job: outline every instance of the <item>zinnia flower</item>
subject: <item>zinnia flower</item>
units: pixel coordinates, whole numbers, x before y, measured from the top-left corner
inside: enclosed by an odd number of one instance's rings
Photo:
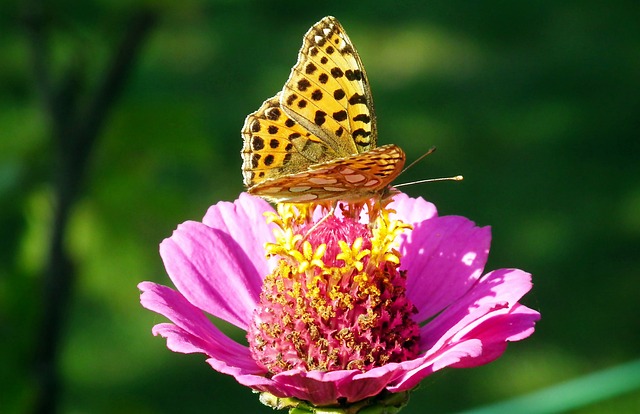
[[[328,216],[322,206],[311,212],[288,205],[279,205],[277,213],[262,199],[243,194],[233,203],[222,202],[211,207],[201,222],[184,222],[159,247],[167,272],[177,290],[151,282],[140,282],[142,306],[167,317],[171,322],[155,325],[152,333],[166,337],[168,349],[183,353],[203,353],[214,370],[233,376],[239,383],[261,393],[261,401],[274,407],[313,411],[315,407],[348,407],[383,406],[401,408],[409,393],[425,377],[445,367],[465,368],[485,364],[501,356],[508,342],[521,340],[532,334],[540,313],[517,303],[531,287],[530,274],[517,269],[501,269],[482,275],[489,251],[490,228],[477,226],[462,216],[437,216],[434,204],[400,194],[369,217],[368,209],[344,205]],[[205,312],[247,331],[248,346],[231,340],[208,319]]]

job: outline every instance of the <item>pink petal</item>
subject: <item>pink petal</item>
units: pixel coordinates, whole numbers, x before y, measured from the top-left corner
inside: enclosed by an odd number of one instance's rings
[[[421,347],[427,351],[423,356],[415,360],[401,363],[408,372],[389,388],[392,391],[401,391],[410,389],[419,383],[425,376],[445,367],[471,367],[485,364],[499,357],[505,350],[507,341],[515,341],[523,339],[533,333],[534,325],[540,314],[516,302],[531,288],[530,275],[517,269],[502,269],[487,274],[462,298],[421,329]]]
[[[391,392],[400,392],[410,390],[419,384],[422,379],[435,372],[448,366],[451,366],[466,358],[475,358],[482,354],[482,345],[480,341],[476,339],[470,339],[466,341],[450,344],[434,353],[427,354],[422,357],[412,361],[408,361],[401,364],[406,371],[403,375],[386,388]]]
[[[428,202],[421,197],[416,198],[412,198],[402,192],[393,197],[393,201],[389,204],[388,208],[395,210],[397,213],[390,216],[392,219],[399,218],[406,223],[414,225],[437,216],[437,210],[434,204]]]
[[[268,373],[266,372],[257,371],[251,372],[252,370],[244,369],[227,364],[223,361],[218,360],[214,358],[211,358],[206,361],[217,371],[232,376],[240,384],[251,388],[254,390],[261,392],[268,392],[280,398],[290,397],[294,396],[287,393],[282,386],[278,384],[268,377]]]
[[[272,378],[278,390],[274,395],[281,396],[290,396],[311,402],[319,406],[333,404],[341,400],[345,400],[349,402],[355,402],[379,394],[393,378],[398,376],[398,364],[389,364],[364,373],[357,370],[344,370],[327,372],[319,371],[311,371],[291,370],[276,375]]]
[[[188,353],[203,353],[216,359],[221,364],[233,366],[245,373],[265,373],[252,359],[248,348],[237,343],[225,335],[209,321],[202,311],[191,304],[179,293],[167,287],[150,282],[142,282],[137,287],[142,291],[141,298],[142,306],[166,317],[175,324],[164,323],[155,325],[153,329],[154,335],[160,335],[167,339],[167,347],[175,352]]]
[[[354,371],[340,371],[326,372],[312,371],[308,372],[292,371],[289,371],[276,375],[273,379],[286,394],[300,399],[307,400],[317,405],[322,405],[335,404],[340,395],[337,389],[338,381],[343,380],[349,381],[357,373]]]
[[[438,342],[449,341],[453,337],[462,338],[471,330],[488,318],[509,313],[523,295],[531,289],[531,275],[518,269],[499,269],[486,275],[463,297],[422,328],[421,333],[421,348],[428,349],[438,346]],[[527,329],[531,326],[523,326],[517,325],[516,329]]]
[[[357,370],[344,370],[327,372],[315,371],[292,370],[277,374],[270,379],[265,377],[235,370],[231,367],[220,369],[218,365],[212,365],[217,370],[234,376],[239,383],[257,390],[269,392],[278,397],[292,397],[311,402],[317,406],[335,404],[340,400],[355,402],[378,394],[385,389],[390,382],[401,375],[400,364],[391,363],[365,372]]]
[[[485,321],[467,334],[466,337],[473,337],[480,338],[483,348],[482,355],[475,358],[464,358],[459,362],[451,366],[458,368],[468,368],[483,365],[492,361],[501,356],[507,346],[507,342],[512,342],[521,340],[531,335],[534,331],[535,322],[540,319],[540,313],[522,305],[518,304],[507,314],[496,315]]]
[[[273,229],[277,226],[270,224],[266,224],[264,212],[273,212],[274,210],[267,202],[260,198],[242,192],[238,199],[233,202],[220,202],[209,208],[203,219],[203,223],[212,228],[217,229],[231,236],[237,244],[238,248],[245,252],[247,256],[253,263],[258,274],[263,278],[273,269],[273,265],[269,266],[265,258],[264,243],[274,241]]]
[[[178,226],[171,237],[164,240],[160,246],[160,251],[166,270],[177,289],[195,306],[215,316],[246,330],[258,300],[262,282],[262,277],[255,268],[254,259],[248,256],[230,235],[197,222],[185,222]]]
[[[402,269],[407,270],[407,296],[419,310],[414,320],[423,321],[435,315],[464,295],[481,275],[488,256],[490,241],[490,227],[480,228],[464,217],[452,216],[443,216],[417,223],[409,234],[403,236],[401,241]]]

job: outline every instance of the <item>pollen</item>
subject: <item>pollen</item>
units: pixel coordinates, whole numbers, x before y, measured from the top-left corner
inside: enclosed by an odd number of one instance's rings
[[[420,327],[411,319],[416,309],[405,296],[406,273],[399,270],[401,259],[397,246],[399,236],[412,227],[390,217],[391,210],[382,205],[370,203],[357,205],[343,204],[330,209],[326,206],[279,204],[276,213],[270,213],[265,220],[276,225],[275,241],[264,246],[266,255],[277,259],[277,266],[265,278],[259,302],[247,335],[253,357],[262,366],[274,374],[292,369],[331,371],[347,369],[366,370],[392,362],[398,362],[417,357]],[[368,215],[370,220],[360,218]]]

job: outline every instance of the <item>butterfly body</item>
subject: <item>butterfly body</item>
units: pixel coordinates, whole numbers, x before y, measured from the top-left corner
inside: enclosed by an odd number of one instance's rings
[[[306,203],[338,200],[361,201],[383,194],[401,171],[405,161],[405,153],[396,144],[376,147],[377,133],[372,97],[365,70],[353,45],[338,21],[332,17],[326,17],[311,27],[305,36],[297,61],[282,91],[264,102],[258,110],[248,116],[242,130],[244,142],[242,153],[244,182],[249,192],[273,202]]]

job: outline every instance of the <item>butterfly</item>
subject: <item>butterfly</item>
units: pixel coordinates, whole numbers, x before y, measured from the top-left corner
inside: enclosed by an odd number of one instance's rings
[[[376,121],[371,92],[365,70],[356,49],[337,19],[329,15],[313,25],[305,35],[298,59],[283,89],[275,96],[266,100],[258,110],[247,117],[243,127],[242,167],[244,182],[248,192],[275,203],[317,203],[341,200],[353,202],[364,201],[388,192],[390,184],[401,172],[405,162],[405,153],[396,145],[376,146],[377,136]]]

